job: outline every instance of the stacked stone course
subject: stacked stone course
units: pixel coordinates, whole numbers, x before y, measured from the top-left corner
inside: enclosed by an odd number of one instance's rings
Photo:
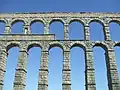
[[[109,28],[109,23],[113,21],[120,23],[120,13],[87,13],[83,12],[79,13],[54,13],[50,12],[52,13],[25,13],[5,14],[0,14],[0,21],[4,22],[5,24],[5,29],[4,34],[0,34],[0,90],[3,90],[4,75],[6,71],[7,55],[8,50],[11,48],[16,46],[20,48],[20,53],[18,63],[16,69],[14,83],[14,90],[25,90],[26,82],[27,64],[28,50],[33,47],[40,47],[42,50],[41,56],[39,73],[38,86],[38,90],[48,90],[48,71],[49,73],[48,65],[49,61],[48,60],[49,49],[55,46],[58,46],[63,49],[63,58],[64,56],[63,64],[63,68],[62,73],[63,71],[62,80],[62,90],[71,90],[71,76],[70,55],[70,49],[75,46],[78,46],[84,49],[85,55],[85,84],[86,90],[96,90],[95,73],[95,71],[93,63],[93,53],[92,48],[95,46],[100,46],[104,48],[105,50],[106,63],[107,71],[108,84],[109,90],[120,90],[120,84],[116,63],[114,52],[114,46],[119,45],[120,41],[112,41],[111,38]],[[77,21],[83,24],[84,28],[84,40],[69,40],[69,23],[76,21]],[[104,36],[104,41],[91,41],[90,38],[89,24],[94,21],[98,22],[103,26]],[[50,24],[55,21],[59,21],[63,23],[64,27],[64,40],[58,40],[56,39],[54,34],[50,34],[49,31]],[[30,25],[37,21],[38,21],[44,24],[44,34],[42,35],[36,34],[32,34],[31,30],[30,29]],[[23,34],[12,34],[11,26],[15,23],[19,21],[21,21],[24,23]]]

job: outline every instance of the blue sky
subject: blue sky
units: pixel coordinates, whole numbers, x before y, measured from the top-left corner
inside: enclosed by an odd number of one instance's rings
[[[0,0],[0,13],[6,13],[25,12],[120,12],[120,1],[118,0]],[[85,64],[84,53],[83,49],[78,47],[75,47],[71,49],[70,57],[71,63],[71,74],[72,90],[85,90],[84,69]],[[63,60],[62,51],[63,50],[58,47],[53,47],[55,48],[50,49],[49,62],[49,77],[48,84],[49,82],[48,90],[61,90],[62,88],[62,62]],[[40,65],[41,48],[36,47],[29,49],[28,63],[27,72],[28,70],[26,84],[26,90],[37,90],[38,74],[38,72]],[[106,69],[104,53],[106,51],[100,47],[95,47],[93,50],[94,62],[95,70],[96,84],[97,90],[108,90],[107,83]],[[10,49],[8,52],[9,53],[7,61],[7,65],[6,69],[7,69],[4,80],[5,80],[4,85],[4,90],[13,90],[13,84],[16,65],[18,60],[19,52],[19,48],[15,47]],[[83,25],[77,22],[72,22],[69,27],[70,35],[70,39],[75,39],[82,40],[84,36],[83,33]],[[94,22],[90,24],[90,28],[91,40],[104,40],[103,36],[102,27],[99,23]],[[63,27],[62,23],[58,22],[55,22],[50,25],[50,33],[51,33],[55,34],[57,39],[63,39]],[[120,31],[120,27],[119,25],[115,23],[111,23],[110,26],[110,32],[112,40],[120,40],[120,36],[119,35]],[[43,25],[37,22],[37,23],[32,24],[31,28],[33,33],[43,33]],[[12,32],[15,33],[21,33],[23,23],[19,22],[12,26]],[[119,58],[120,54],[120,49],[119,47],[115,47],[115,52],[119,75],[120,77],[120,62]],[[4,30],[4,24],[0,22],[0,32],[1,34]],[[32,63],[35,63],[35,66],[33,67]]]

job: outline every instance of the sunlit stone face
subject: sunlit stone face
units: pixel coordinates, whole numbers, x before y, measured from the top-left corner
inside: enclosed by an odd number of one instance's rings
[[[71,60],[70,53],[72,48],[75,47],[79,47],[83,49],[84,53],[85,62],[84,66],[85,78],[85,86],[86,90],[96,90],[95,72],[93,56],[93,48],[98,46],[103,48],[105,52],[106,66],[108,86],[109,90],[120,90],[120,85],[117,68],[114,51],[114,47],[120,45],[120,41],[118,40],[111,40],[109,25],[112,22],[116,22],[116,23],[120,22],[120,14],[118,13],[18,13],[20,14],[16,13],[14,14],[0,14],[0,21],[4,27],[4,31],[0,34],[0,90],[3,90],[5,72],[6,70],[7,57],[9,53],[8,52],[11,48],[16,47],[20,48],[19,49],[19,53],[18,60],[16,67],[15,76],[14,80],[13,85],[14,90],[25,90],[26,85],[27,69],[27,63],[29,62],[28,58],[30,49],[34,47],[38,47],[41,48],[41,57],[39,62],[40,64],[38,70],[38,90],[48,90],[49,82],[48,83],[48,78],[50,73],[49,66],[50,60],[48,60],[50,52],[53,52],[49,50],[55,47],[57,47],[61,48],[62,56],[63,54],[62,69],[62,74],[61,78],[62,80],[61,84],[62,86],[62,90],[71,90],[71,67]],[[103,33],[98,33],[95,31],[93,36],[91,36],[92,34],[92,30],[94,25],[99,28],[95,30],[103,29],[102,30]],[[41,27],[37,28],[34,26],[36,25],[40,25],[41,23]],[[42,31],[42,33],[38,33],[37,29]],[[53,25],[59,27],[57,29],[53,27]],[[75,29],[82,30],[84,30],[79,32]],[[35,66],[33,61],[33,67]],[[55,68],[57,68],[57,65],[55,65]],[[19,29],[14,27],[19,27]],[[34,32],[34,29],[37,31]],[[101,39],[101,35],[103,36]],[[93,38],[98,37],[95,39]],[[37,24],[32,24],[35,23]],[[20,25],[21,27],[18,26]],[[75,28],[72,27],[74,26]],[[75,30],[77,31],[72,31]],[[72,34],[75,33],[74,35]]]

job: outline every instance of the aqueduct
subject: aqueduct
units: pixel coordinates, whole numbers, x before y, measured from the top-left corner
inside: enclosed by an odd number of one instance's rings
[[[120,41],[112,41],[111,38],[109,30],[109,23],[113,21],[115,21],[120,24],[120,13],[16,13],[14,14],[0,14],[0,21],[5,23],[5,30],[4,34],[0,35],[0,90],[3,90],[4,75],[6,70],[7,54],[8,50],[13,47],[18,46],[20,49],[20,54],[18,62],[16,69],[14,83],[14,90],[25,90],[26,83],[26,77],[27,69],[26,71],[27,66],[27,62],[28,50],[32,47],[41,47],[42,51],[41,53],[42,53],[40,64],[39,76],[38,85],[38,90],[48,90],[48,61],[48,53],[50,48],[55,46],[59,46],[63,49],[63,53],[64,61],[63,59],[62,78],[62,90],[71,90],[71,75],[70,60],[70,56],[69,56],[71,48],[76,45],[84,49],[85,53],[85,84],[86,90],[96,90],[95,74],[93,62],[93,53],[92,48],[95,46],[102,46],[105,50],[107,73],[108,84],[109,90],[120,90],[120,84],[116,63],[114,52],[114,46],[119,45]],[[84,40],[70,40],[69,37],[69,31],[68,27],[69,25],[72,21],[76,21],[81,22],[84,26]],[[89,23],[93,21],[96,21],[101,23],[103,25],[104,29],[104,41],[91,41],[90,38]],[[54,34],[49,34],[49,26],[52,21],[59,21],[63,23],[64,27],[64,40],[58,40],[56,39]],[[34,21],[38,21],[44,24],[44,34],[41,35],[37,34],[32,34],[30,28],[31,23],[36,22]],[[20,21],[24,22],[24,25],[23,34],[11,34],[11,27],[15,22]]]

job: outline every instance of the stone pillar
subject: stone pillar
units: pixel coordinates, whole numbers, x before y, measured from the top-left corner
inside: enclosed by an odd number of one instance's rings
[[[110,35],[109,26],[104,26],[104,32],[105,40],[110,41],[111,39]]]
[[[6,25],[5,28],[5,32],[3,33],[7,34],[11,34],[11,26],[10,25]]]
[[[0,51],[0,90],[4,90],[3,89],[4,75],[6,70],[5,71],[6,67],[6,64],[7,54],[6,50],[2,49]]]
[[[64,40],[69,40],[69,24],[65,24],[64,27]]]
[[[44,28],[44,34],[49,34],[50,26],[49,28],[49,23],[45,25]]]
[[[38,86],[38,90],[48,90],[48,51],[42,51],[41,54],[40,68],[39,75]]]
[[[27,63],[27,59],[28,55],[27,51],[23,49],[24,50],[20,50],[20,54],[17,66],[15,74],[14,86],[14,90],[25,90],[26,82],[26,76],[27,70],[26,72]]]
[[[85,53],[85,76],[86,86],[86,90],[96,90],[95,78],[95,74],[93,62],[93,52],[91,48],[90,50],[86,50]]]
[[[63,66],[62,74],[63,72],[62,77],[62,90],[71,90],[71,74],[70,61],[70,51],[64,51],[63,53],[64,57]]]
[[[120,83],[118,74],[116,62],[114,53],[114,49],[110,49],[112,50],[109,50],[105,52],[106,60],[107,71],[108,83],[109,90],[120,90]]]
[[[24,25],[24,29],[23,27],[24,31],[23,29],[24,33],[25,34],[31,34],[31,30],[29,25]]]
[[[84,33],[84,39],[86,40],[90,40],[90,34],[89,29],[89,25],[85,25],[87,26],[84,26],[85,31],[84,29],[85,32]]]

